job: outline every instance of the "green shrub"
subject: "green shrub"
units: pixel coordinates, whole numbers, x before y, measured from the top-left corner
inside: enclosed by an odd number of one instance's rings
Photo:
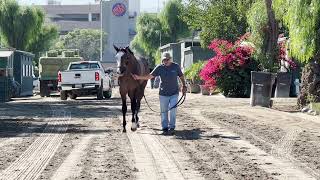
[[[203,67],[205,63],[205,62],[200,60],[196,63],[192,64],[192,66],[186,70],[184,76],[185,74],[186,79],[191,80],[191,83],[195,84],[199,84],[201,80],[200,75],[199,75],[201,70]]]

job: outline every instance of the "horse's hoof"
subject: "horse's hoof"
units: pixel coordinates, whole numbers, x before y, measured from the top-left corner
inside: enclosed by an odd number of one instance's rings
[[[138,122],[137,124],[137,128],[140,128],[140,124]]]
[[[126,133],[126,129],[122,129],[124,130],[121,132]]]
[[[131,129],[132,131],[136,131],[137,129],[137,124],[136,123],[132,123]]]

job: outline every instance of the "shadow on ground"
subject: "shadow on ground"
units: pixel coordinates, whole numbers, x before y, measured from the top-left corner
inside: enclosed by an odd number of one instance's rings
[[[59,98],[25,98],[7,103],[0,103],[0,138],[26,136],[30,136],[30,133],[42,133],[46,127],[49,121],[57,121],[64,118],[69,119],[74,119],[74,118],[85,121],[90,118],[90,120],[94,119],[101,120],[108,118],[114,118],[120,114],[121,104],[120,98],[113,98],[106,100],[97,100],[91,97],[89,98],[82,98],[78,100],[74,100],[60,101]],[[91,129],[82,124],[75,124],[69,123],[67,133],[104,133],[102,132],[113,131],[103,127],[102,130]],[[50,130],[51,127],[47,127],[50,133],[61,133],[53,129]],[[59,125],[54,127],[59,129]]]
[[[53,125],[48,125],[47,122],[23,120],[9,119],[4,119],[0,120],[0,138],[21,137],[28,137],[32,133],[33,136],[37,136],[38,134],[45,133],[55,134],[56,133],[61,133],[61,129],[65,127],[67,125],[63,124]],[[66,132],[62,132],[64,133],[77,134],[98,134],[108,132],[116,131],[115,129],[111,129],[108,127],[102,127],[98,129],[92,129],[87,126],[80,124],[76,124],[70,123],[72,124],[68,124],[68,128]],[[97,121],[99,120],[98,118]]]
[[[69,113],[74,118],[104,118],[117,115],[121,112],[117,109],[121,109],[121,102],[119,98],[114,98],[107,100],[84,99],[78,100],[58,101],[43,101],[47,99],[41,100],[21,101],[15,101],[8,103],[0,103],[0,116],[13,117],[18,117],[20,116],[26,118],[48,118],[52,117],[53,111],[64,111]]]
[[[204,134],[209,134],[205,130],[198,128],[195,129],[185,130],[175,130],[174,133],[165,133],[167,132],[162,133],[158,133],[155,135],[173,136],[177,139],[184,140],[193,140],[204,139],[208,140],[213,138],[218,139],[218,138],[235,140],[239,140],[241,139],[240,136],[227,136],[220,134],[209,135],[209,136]],[[152,130],[157,131],[161,131],[161,129],[158,129],[152,128]]]

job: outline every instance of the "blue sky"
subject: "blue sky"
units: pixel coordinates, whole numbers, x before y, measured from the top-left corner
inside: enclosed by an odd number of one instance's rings
[[[158,0],[140,0],[141,2],[141,11],[152,12],[156,12],[157,10],[158,4]],[[94,0],[58,0],[62,2],[62,4],[83,4],[94,3]],[[36,4],[43,5],[47,3],[47,0],[19,0],[17,1],[21,4],[28,4],[26,5]],[[167,0],[159,0],[160,8],[163,6],[163,2]]]

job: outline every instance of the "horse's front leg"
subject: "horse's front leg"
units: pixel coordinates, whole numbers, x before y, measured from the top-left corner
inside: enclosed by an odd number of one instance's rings
[[[136,98],[132,97],[134,98],[131,98],[131,102],[132,118],[132,124],[131,129],[132,131],[136,131],[137,129],[137,125],[136,121],[135,116],[137,109],[137,103]]]
[[[126,99],[126,95],[122,96],[121,95],[122,101],[122,107],[123,121],[123,131],[125,134],[126,130],[126,116],[127,108]]]

